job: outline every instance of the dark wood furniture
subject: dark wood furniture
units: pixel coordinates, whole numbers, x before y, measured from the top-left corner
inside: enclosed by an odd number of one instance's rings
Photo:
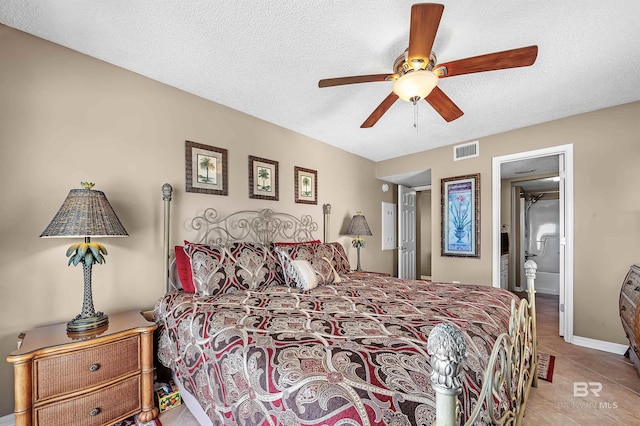
[[[15,418],[17,426],[59,426],[67,425],[98,426],[109,425],[138,413],[139,419],[146,422],[157,417],[158,412],[153,399],[153,333],[157,326],[149,322],[137,311],[109,315],[109,324],[100,329],[89,332],[72,334],[66,331],[66,323],[35,328],[24,333],[20,347],[6,358],[14,365]]]
[[[619,308],[622,325],[626,335],[629,340],[630,348],[628,352],[629,357],[640,373],[640,265],[632,265],[629,270],[623,282],[619,302]]]

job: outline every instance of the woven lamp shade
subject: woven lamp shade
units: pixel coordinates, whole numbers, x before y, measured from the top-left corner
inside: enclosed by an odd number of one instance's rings
[[[39,237],[105,237],[128,236],[127,232],[118,218],[103,192],[86,188],[88,189],[72,189],[51,222]]]
[[[372,236],[372,234],[364,215],[357,213],[352,219],[346,232],[346,235],[359,236]]]

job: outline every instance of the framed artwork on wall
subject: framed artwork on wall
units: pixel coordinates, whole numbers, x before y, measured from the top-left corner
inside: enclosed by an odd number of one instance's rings
[[[480,258],[480,217],[479,213],[480,189],[480,174],[468,175],[441,179],[441,200],[442,212],[441,216],[442,244],[442,256]]]
[[[185,162],[186,184],[186,192],[191,192],[218,195],[228,195],[227,149],[210,146],[189,141],[185,141]]]
[[[311,204],[317,205],[317,171],[296,166],[294,168],[294,181],[295,201],[296,203]]]
[[[279,201],[279,189],[278,162],[254,156],[249,156],[248,167],[249,165],[249,198]]]

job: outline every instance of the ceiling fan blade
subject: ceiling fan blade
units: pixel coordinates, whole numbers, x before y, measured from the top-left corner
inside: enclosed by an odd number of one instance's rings
[[[425,99],[448,123],[460,117],[464,114],[459,108],[441,89],[436,86],[432,91]]]
[[[376,124],[377,122],[388,109],[394,104],[398,97],[395,93],[391,92],[382,102],[372,113],[365,121],[361,126],[361,128],[369,128]]]
[[[389,78],[393,76],[393,74],[376,74],[372,75],[368,75],[354,76],[335,78],[325,79],[320,80],[318,84],[320,88],[343,85],[359,83],[374,82],[380,82],[385,81]]]
[[[492,53],[464,59],[438,64],[436,68],[442,67],[446,67],[446,73],[440,77],[442,78],[473,73],[496,70],[520,67],[529,66],[535,62],[538,51],[538,46],[534,45],[526,47],[510,50]]]
[[[413,59],[421,59],[428,63],[433,44],[444,9],[444,5],[427,3],[423,4],[414,4],[411,9],[410,35],[409,39],[408,56],[408,61],[410,65]]]

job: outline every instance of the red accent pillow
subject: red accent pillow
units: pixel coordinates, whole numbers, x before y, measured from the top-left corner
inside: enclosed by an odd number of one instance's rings
[[[176,266],[178,276],[183,289],[185,292],[194,293],[195,289],[192,276],[192,271],[189,257],[184,250],[184,246],[175,246]]]

